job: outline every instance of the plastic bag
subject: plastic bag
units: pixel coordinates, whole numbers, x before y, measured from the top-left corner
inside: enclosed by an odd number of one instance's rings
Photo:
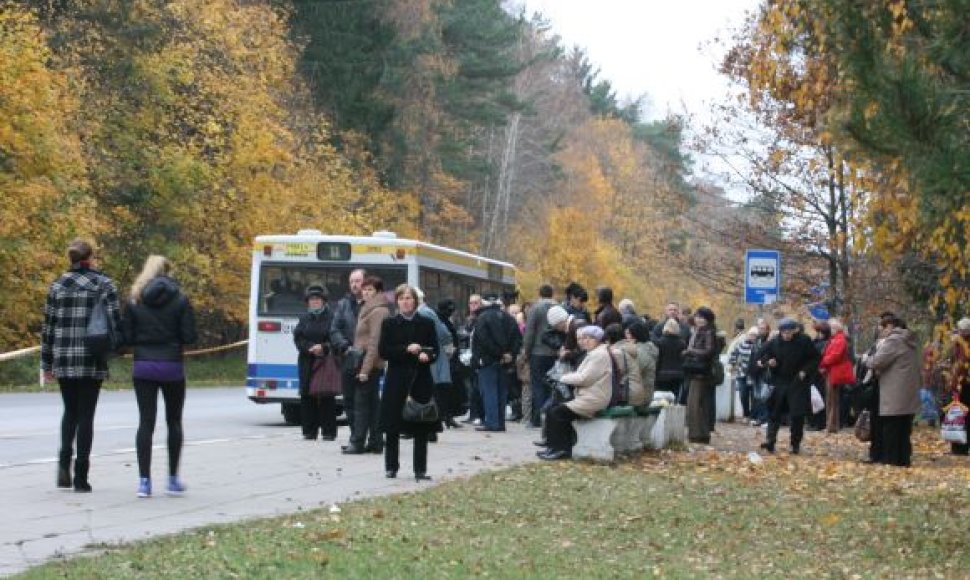
[[[946,407],[941,430],[942,438],[946,441],[957,444],[966,445],[968,441],[967,434],[967,424],[968,408],[956,399]]]
[[[825,409],[825,403],[819,390],[817,386],[813,384],[811,387],[811,402],[813,415],[819,413]]]

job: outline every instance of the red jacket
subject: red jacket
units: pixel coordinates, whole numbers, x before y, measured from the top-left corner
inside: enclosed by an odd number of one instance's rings
[[[819,368],[825,372],[830,385],[837,385],[855,384],[853,364],[848,355],[848,343],[844,332],[840,331],[832,335],[823,353]]]

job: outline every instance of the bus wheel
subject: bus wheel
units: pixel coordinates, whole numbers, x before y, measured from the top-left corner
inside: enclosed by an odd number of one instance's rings
[[[301,410],[299,404],[291,404],[283,403],[281,406],[282,413],[285,422],[289,425],[301,425]]]

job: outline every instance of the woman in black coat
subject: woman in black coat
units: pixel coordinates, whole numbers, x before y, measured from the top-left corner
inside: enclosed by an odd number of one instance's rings
[[[417,314],[418,297],[415,288],[402,283],[395,291],[398,315],[383,320],[379,345],[379,356],[388,362],[380,410],[381,429],[386,433],[385,452],[385,468],[388,479],[396,477],[399,466],[399,444],[402,431],[413,436],[414,449],[413,464],[415,477],[418,481],[431,479],[427,474],[427,452],[428,436],[438,428],[438,422],[424,423],[415,423],[404,421],[402,414],[408,395],[420,403],[428,403],[435,393],[430,364],[438,357],[438,340],[434,322]]]
[[[333,315],[327,304],[327,294],[322,286],[311,286],[307,288],[305,296],[308,312],[302,316],[293,332],[294,342],[299,354],[298,359],[299,391],[301,403],[301,418],[304,439],[315,440],[319,431],[322,440],[332,441],[336,438],[337,430],[335,394],[340,391],[339,372],[335,374],[338,383],[330,386],[329,394],[321,395],[310,393],[310,386],[315,364],[332,355],[330,351],[330,333]]]
[[[656,390],[671,391],[674,395],[677,402],[687,402],[680,397],[681,389],[684,381],[683,364],[683,351],[688,347],[680,335],[680,326],[675,319],[669,319],[664,325],[660,340],[656,342],[659,351],[656,370]]]

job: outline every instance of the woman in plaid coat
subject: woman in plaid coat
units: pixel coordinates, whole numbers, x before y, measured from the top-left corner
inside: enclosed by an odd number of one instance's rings
[[[58,487],[69,488],[73,485],[76,492],[91,492],[88,480],[89,458],[92,444],[94,415],[102,381],[108,377],[107,359],[90,353],[84,342],[88,320],[99,297],[104,296],[109,322],[114,336],[119,336],[120,324],[118,293],[114,281],[94,268],[93,246],[82,240],[75,240],[68,246],[68,254],[71,264],[70,269],[62,275],[50,286],[46,301],[41,346],[41,364],[46,380],[58,379],[64,406],[61,427],[61,441],[57,480]],[[77,446],[74,475],[72,480],[70,467],[75,439]]]

